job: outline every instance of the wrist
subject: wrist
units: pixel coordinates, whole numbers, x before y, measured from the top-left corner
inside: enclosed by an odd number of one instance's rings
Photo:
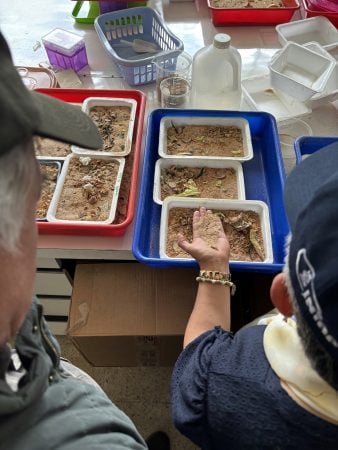
[[[230,272],[229,266],[229,263],[219,262],[213,262],[207,263],[201,263],[199,264],[200,270],[213,271],[217,271],[221,272],[228,273]]]
[[[225,286],[229,287],[231,291],[231,295],[234,295],[236,290],[236,286],[231,280],[231,274],[228,272],[213,271],[205,270],[200,270],[199,275],[196,279],[197,282],[206,283],[208,284],[221,286]]]

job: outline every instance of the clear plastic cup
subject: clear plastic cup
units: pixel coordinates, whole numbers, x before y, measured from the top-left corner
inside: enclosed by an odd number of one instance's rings
[[[289,119],[278,122],[277,125],[279,135],[280,143],[285,146],[293,149],[294,142],[298,137],[303,136],[312,136],[313,134],[312,129],[308,123],[298,118],[292,118],[294,119]]]
[[[161,81],[167,78],[174,77],[180,77],[186,79],[190,86],[191,80],[192,58],[188,53],[180,51],[174,50],[175,51],[163,52],[154,57],[152,61],[155,66],[156,72],[156,84],[157,98],[160,105],[161,103],[161,94],[160,85]]]
[[[191,85],[188,80],[182,77],[174,76],[163,79],[160,84],[161,100],[161,106],[164,108],[185,108],[189,106],[190,97]]]

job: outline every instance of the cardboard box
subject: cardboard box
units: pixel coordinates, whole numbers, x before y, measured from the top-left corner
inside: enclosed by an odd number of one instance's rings
[[[79,264],[76,269],[69,320],[68,334],[83,356],[94,366],[172,366],[182,350],[184,331],[194,303],[197,287],[195,280],[197,269],[183,268],[156,269],[137,263],[129,263],[89,264]]]

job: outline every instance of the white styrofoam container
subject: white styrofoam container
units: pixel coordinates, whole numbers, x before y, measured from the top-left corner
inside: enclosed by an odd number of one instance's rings
[[[323,106],[330,102],[336,101],[338,98],[338,64],[335,58],[319,44],[315,42],[311,42],[303,45],[306,47],[316,52],[324,55],[332,59],[335,63],[335,67],[331,74],[323,91],[320,93],[313,95],[307,102],[307,106],[313,109],[318,107]]]
[[[329,58],[330,59],[335,60],[335,59],[323,46],[318,43],[313,41],[314,42],[309,42],[305,44],[303,44],[303,46],[313,51]]]
[[[243,171],[241,163],[237,161],[212,161],[205,159],[197,158],[186,160],[182,158],[169,159],[167,158],[160,158],[156,161],[155,168],[153,194],[153,201],[158,204],[163,204],[163,200],[161,198],[161,170],[169,167],[173,165],[184,167],[204,167],[221,169],[219,168],[231,168],[235,170],[236,176],[238,197],[236,198],[243,200],[245,199],[245,189]]]
[[[112,223],[114,221],[115,217],[121,182],[125,163],[125,158],[118,158],[105,155],[99,155],[95,154],[87,155],[78,155],[72,154],[67,156],[64,162],[49,208],[47,212],[47,221],[52,222],[72,224],[86,224],[95,225]],[[60,219],[56,217],[57,208],[62,192],[65,180],[66,179],[70,162],[74,158],[82,158],[101,159],[109,161],[116,161],[119,163],[119,167],[114,188],[109,216],[106,220],[100,221],[76,220],[72,220]]]
[[[281,90],[301,101],[307,100],[315,94],[323,91],[330,76],[334,69],[335,63],[332,59],[317,53],[301,45],[289,41],[272,59],[269,65],[271,85],[276,88]]]
[[[276,119],[278,121],[301,116],[311,113],[311,109],[303,103],[277,89],[272,88],[269,75],[265,75],[261,76],[256,76],[248,78],[242,80],[242,86],[244,97],[247,103],[253,110],[260,111],[265,111],[271,113]]]
[[[327,50],[331,50],[338,46],[338,31],[328,18],[322,16],[317,16],[306,19],[303,19],[277,25],[276,30],[280,44],[284,46],[287,42],[291,41],[302,45],[312,41],[314,41],[318,43]]]
[[[89,97],[84,100],[82,107],[82,111],[89,115],[91,108],[98,106],[109,107],[119,106],[130,107],[130,117],[128,130],[125,141],[125,147],[123,151],[102,151],[87,149],[73,145],[72,146],[72,151],[76,154],[84,155],[89,154],[105,155],[121,157],[127,155],[131,152],[135,120],[137,104],[136,100],[132,99],[127,99],[108,97]]]
[[[262,231],[265,256],[264,263],[269,263],[273,262],[273,258],[272,241],[268,206],[264,202],[256,200],[229,200],[186,198],[167,197],[163,202],[161,214],[160,229],[160,239],[159,250],[160,258],[173,259],[181,261],[194,258],[172,258],[166,254],[166,247],[169,213],[171,208],[190,208],[196,210],[202,206],[211,210],[235,210],[254,211],[259,215]],[[250,261],[235,261],[237,262],[250,263]]]
[[[338,64],[336,63],[335,67],[323,91],[320,93],[313,96],[307,101],[307,105],[313,109],[326,105],[329,102],[333,102],[338,100]]]
[[[49,166],[53,166],[57,168],[57,173],[55,183],[55,190],[57,185],[57,184],[61,171],[62,166],[60,158],[59,160],[58,160],[50,158],[44,158],[40,156],[41,157],[37,157],[38,161],[40,165],[40,171],[42,171],[42,170],[41,166],[44,165]],[[47,211],[46,209],[46,216],[44,217],[36,217],[37,222],[38,221],[46,221]],[[43,191],[43,185],[42,187],[42,193]]]
[[[250,130],[248,121],[246,119],[233,117],[206,117],[172,116],[164,117],[160,120],[159,142],[158,153],[163,158],[183,158],[187,159],[192,158],[202,158],[210,160],[229,160],[246,161],[253,158],[253,149]],[[240,157],[219,156],[169,155],[167,152],[167,129],[173,126],[173,122],[176,127],[191,125],[220,126],[226,127],[235,126],[241,130],[243,138],[243,142],[244,156]]]

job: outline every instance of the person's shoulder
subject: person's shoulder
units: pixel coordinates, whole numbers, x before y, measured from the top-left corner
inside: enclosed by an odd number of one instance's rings
[[[215,328],[214,333],[214,338],[217,343],[223,347],[228,347],[233,351],[246,352],[253,348],[262,348],[264,331],[267,326],[259,325],[247,327],[242,328],[235,332],[226,331],[221,328]]]
[[[210,369],[215,372],[220,372],[229,374],[233,373],[239,376],[246,376],[246,374],[255,374],[265,372],[270,368],[264,352],[263,343],[263,337],[265,326],[252,326],[240,330],[232,335],[230,340],[226,332],[219,336],[218,343],[215,347],[211,362]]]

